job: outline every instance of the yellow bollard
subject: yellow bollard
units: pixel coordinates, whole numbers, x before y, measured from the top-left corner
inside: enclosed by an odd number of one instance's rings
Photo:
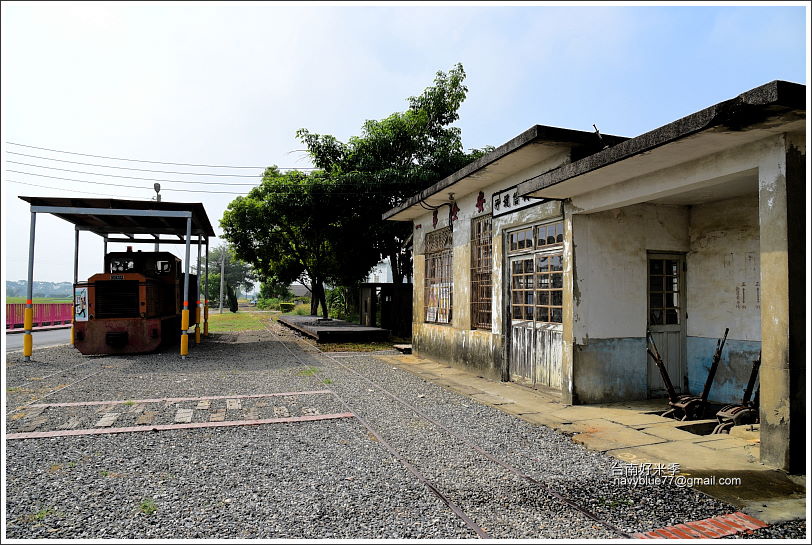
[[[208,321],[209,313],[208,300],[206,300],[204,308],[204,336],[207,337],[209,336],[208,327]]]
[[[182,335],[181,338],[180,355],[184,357],[188,355],[188,339],[189,317],[189,312],[188,308],[184,308],[182,312],[182,318],[181,331]]]
[[[32,356],[33,340],[31,332],[33,325],[33,307],[28,307],[24,309],[24,329],[25,331],[23,341],[23,354],[27,361]]]

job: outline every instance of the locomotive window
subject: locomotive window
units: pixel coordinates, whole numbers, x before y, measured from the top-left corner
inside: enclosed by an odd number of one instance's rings
[[[112,260],[110,264],[111,272],[122,272],[133,271],[135,268],[135,262],[131,259],[115,259],[117,260]]]
[[[156,264],[156,272],[161,273],[165,273],[170,272],[171,269],[169,261],[157,261]]]

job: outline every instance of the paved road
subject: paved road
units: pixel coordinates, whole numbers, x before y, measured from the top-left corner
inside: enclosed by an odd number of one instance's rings
[[[34,349],[70,343],[70,328],[36,331],[33,334],[33,343]],[[6,333],[6,352],[22,350],[24,334],[20,333]]]

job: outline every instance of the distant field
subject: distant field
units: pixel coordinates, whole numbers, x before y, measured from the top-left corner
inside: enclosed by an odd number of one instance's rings
[[[69,297],[57,298],[33,298],[33,304],[60,303],[71,303],[73,302],[72,298],[68,296]],[[6,297],[6,304],[18,304],[27,302],[25,297]]]

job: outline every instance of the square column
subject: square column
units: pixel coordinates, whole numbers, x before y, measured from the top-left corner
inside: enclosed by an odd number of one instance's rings
[[[783,134],[776,139],[775,146],[760,162],[759,175],[760,270],[762,355],[760,374],[760,456],[763,463],[794,473],[804,472],[806,431],[805,412],[805,336],[805,307],[806,295],[805,272],[805,143],[803,135]]]

